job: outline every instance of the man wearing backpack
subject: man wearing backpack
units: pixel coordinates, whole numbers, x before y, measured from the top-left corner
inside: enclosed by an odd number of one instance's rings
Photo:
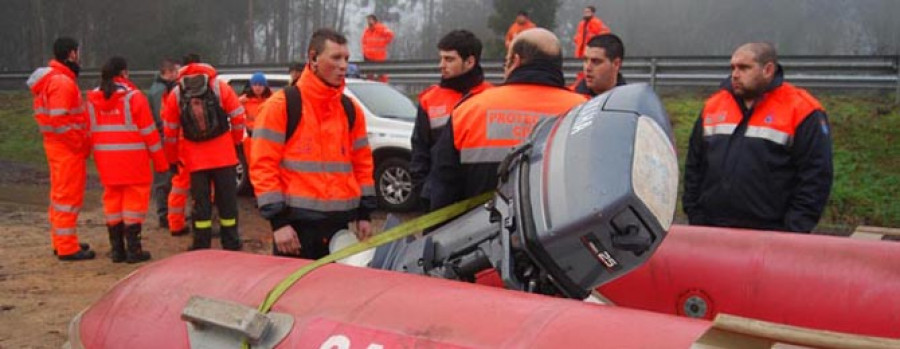
[[[229,250],[241,250],[241,243],[237,228],[236,178],[235,166],[238,162],[235,146],[242,140],[244,133],[244,110],[235,93],[227,83],[216,79],[217,72],[211,65],[200,63],[199,56],[192,54],[186,57],[183,67],[179,70],[176,87],[165,99],[162,116],[165,122],[165,147],[168,159],[173,161],[181,156],[185,163],[176,162],[171,165],[173,172],[186,171],[190,172],[190,190],[194,203],[192,214],[194,238],[190,250],[210,248],[212,227],[212,204],[210,188],[211,183],[215,191],[215,204],[218,210],[222,248]],[[180,147],[178,142],[185,142]]]
[[[308,63],[296,86],[275,93],[261,108],[255,123],[250,160],[250,176],[257,198],[261,214],[271,222],[274,242],[273,251],[275,255],[317,259],[328,254],[329,241],[338,230],[347,228],[349,222],[356,221],[356,234],[359,239],[367,239],[371,235],[370,214],[375,207],[372,153],[368,143],[364,114],[356,102],[343,95],[345,77],[349,55],[346,37],[330,29],[319,29],[312,36],[308,50]]]

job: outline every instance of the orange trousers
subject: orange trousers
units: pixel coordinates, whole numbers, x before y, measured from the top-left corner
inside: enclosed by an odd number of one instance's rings
[[[107,225],[112,226],[122,222],[126,225],[142,224],[149,206],[150,194],[152,184],[149,183],[145,184],[137,184],[125,185],[105,186],[102,198],[104,212]]]
[[[76,254],[80,249],[76,227],[78,215],[83,203],[86,180],[86,158],[84,149],[72,149],[71,145],[62,142],[44,139],[44,147],[50,171],[50,204],[48,210],[48,216],[51,227],[50,231],[52,247],[61,256]]]
[[[167,217],[170,231],[175,232],[179,231],[185,228],[186,222],[186,211],[187,201],[190,190],[190,173],[182,167],[180,171],[176,175],[172,177],[172,188],[168,197],[168,213]]]

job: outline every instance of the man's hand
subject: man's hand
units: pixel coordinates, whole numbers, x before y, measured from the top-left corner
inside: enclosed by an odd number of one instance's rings
[[[297,233],[291,225],[287,225],[280,228],[273,233],[274,237],[274,243],[278,251],[283,254],[290,255],[299,255],[301,247]]]
[[[372,229],[370,221],[366,220],[357,220],[356,223],[355,236],[361,241],[368,239],[372,236]]]

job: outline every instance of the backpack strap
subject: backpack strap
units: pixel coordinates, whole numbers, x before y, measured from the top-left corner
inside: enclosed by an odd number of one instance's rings
[[[287,104],[287,123],[285,131],[285,143],[291,138],[299,124],[302,117],[302,98],[299,89],[295,86],[290,86],[285,89],[285,96]],[[341,95],[341,101],[345,114],[348,119],[348,125],[351,130],[356,121],[356,109],[351,99],[345,95]]]
[[[341,101],[345,114],[348,119],[348,131],[352,129],[355,124],[356,116],[356,109],[351,99],[347,96],[342,94],[341,97]]]
[[[285,90],[285,96],[287,104],[287,125],[285,131],[285,144],[289,140],[299,125],[300,120],[302,116],[302,99],[299,90],[296,86],[288,86]]]

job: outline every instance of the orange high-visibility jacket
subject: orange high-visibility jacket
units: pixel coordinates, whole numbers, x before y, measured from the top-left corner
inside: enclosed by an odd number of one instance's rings
[[[508,49],[514,37],[523,31],[529,29],[537,27],[532,21],[526,20],[525,24],[520,24],[515,22],[510,26],[507,32],[505,39],[505,44]]]
[[[117,89],[107,100],[99,88],[92,90],[88,95],[89,128],[94,159],[103,185],[108,186],[151,183],[150,162],[152,157],[154,169],[158,172],[163,172],[169,167],[162,148],[162,144],[151,113],[146,97],[128,81],[122,78],[115,78]]]
[[[64,143],[69,149],[79,152],[84,151],[86,155],[89,150],[86,127],[86,113],[82,101],[81,92],[75,80],[76,76],[74,72],[62,63],[54,59],[49,62],[48,66],[37,69],[28,79],[27,84],[34,96],[33,103],[35,118],[44,137],[45,141],[52,141]]]
[[[238,163],[235,146],[240,143],[244,136],[245,121],[244,108],[239,101],[237,95],[226,82],[216,79],[217,72],[211,65],[200,63],[193,63],[184,66],[179,71],[179,80],[185,75],[203,74],[208,76],[213,89],[216,93],[223,108],[230,118],[231,132],[223,134],[213,139],[200,142],[189,141],[180,137],[181,131],[180,127],[181,109],[179,104],[180,92],[180,87],[176,86],[166,97],[162,109],[162,117],[164,121],[164,146],[167,158],[174,162],[182,155],[186,160],[187,170],[191,172],[202,170],[233,166]],[[178,142],[184,142],[183,154],[179,154]]]
[[[575,46],[575,58],[582,58],[588,41],[596,35],[607,34],[611,32],[609,28],[597,17],[592,17],[589,21],[581,20],[578,25],[575,35],[573,39]]]
[[[328,217],[339,217],[351,219],[367,219],[375,206],[372,153],[368,141],[364,113],[355,100],[356,116],[353,126],[349,125],[341,101],[344,86],[332,87],[327,85],[311,71],[305,71],[298,83],[302,97],[302,118],[289,140],[285,139],[287,122],[285,91],[277,92],[263,105],[257,118],[252,140],[252,150],[250,158],[250,177],[255,190],[259,206],[263,208],[267,205],[286,205],[290,219],[312,219]]]
[[[260,107],[267,99],[267,97],[245,95],[242,104],[245,110],[246,117],[245,120],[247,128],[252,131],[255,121],[256,116],[258,113]]]
[[[362,37],[362,47],[364,58],[367,60],[379,62],[387,60],[387,52],[389,44],[393,41],[394,34],[387,26],[382,23],[378,22],[371,27],[367,27],[364,31]]]

